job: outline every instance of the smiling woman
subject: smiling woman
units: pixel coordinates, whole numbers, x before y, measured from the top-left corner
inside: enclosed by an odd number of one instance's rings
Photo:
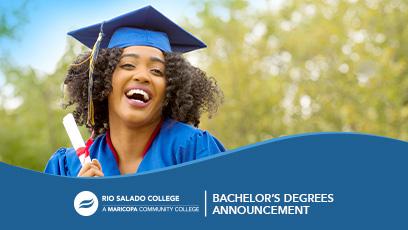
[[[74,117],[79,125],[85,125],[92,130],[93,134],[84,152],[77,152],[72,148],[61,148],[50,159],[45,169],[46,173],[69,176],[107,176],[136,173],[157,169],[193,160],[224,151],[223,145],[209,133],[197,128],[203,112],[215,113],[222,99],[222,93],[213,78],[209,78],[203,71],[189,64],[183,57],[181,53],[205,47],[205,44],[175,24],[153,8],[149,6],[99,24],[70,32],[73,37],[89,47],[93,47],[93,51],[79,56],[71,66],[65,80],[70,99],[67,105],[75,105]],[[92,162],[81,165],[77,154],[89,154]]]

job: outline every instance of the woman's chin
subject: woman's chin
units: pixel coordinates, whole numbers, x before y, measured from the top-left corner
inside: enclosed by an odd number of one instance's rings
[[[133,111],[130,113],[128,113],[123,116],[123,122],[129,126],[134,127],[139,127],[141,126],[150,124],[161,118],[157,118],[157,116],[153,116],[149,114],[145,114],[147,113],[143,111]]]

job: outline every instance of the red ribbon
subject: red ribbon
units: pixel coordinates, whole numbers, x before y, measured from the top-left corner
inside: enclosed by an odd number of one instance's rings
[[[85,154],[85,158],[89,156],[90,154],[89,149],[93,143],[93,139],[91,136],[87,141],[85,145],[85,147],[81,147],[76,150],[77,155],[78,157],[83,154]]]

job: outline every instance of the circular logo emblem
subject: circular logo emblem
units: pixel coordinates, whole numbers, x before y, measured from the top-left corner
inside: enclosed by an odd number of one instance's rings
[[[77,213],[82,216],[90,216],[94,214],[98,208],[98,200],[95,194],[89,191],[83,191],[79,193],[75,196],[74,203],[74,207]]]

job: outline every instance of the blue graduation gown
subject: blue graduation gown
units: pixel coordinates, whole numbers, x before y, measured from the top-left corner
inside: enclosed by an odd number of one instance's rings
[[[225,151],[225,149],[221,143],[207,131],[203,131],[187,124],[183,123],[167,118],[163,122],[157,134],[153,140],[138,168],[137,173],[148,171],[182,163],[201,158],[214,154]],[[104,175],[109,176],[120,175],[120,173],[116,157],[116,153],[111,145],[109,136],[103,134],[95,139],[89,150],[91,159],[98,159],[101,164]],[[73,148],[59,148],[50,159],[45,169],[45,173],[66,176],[77,176],[81,168],[81,164]]]

